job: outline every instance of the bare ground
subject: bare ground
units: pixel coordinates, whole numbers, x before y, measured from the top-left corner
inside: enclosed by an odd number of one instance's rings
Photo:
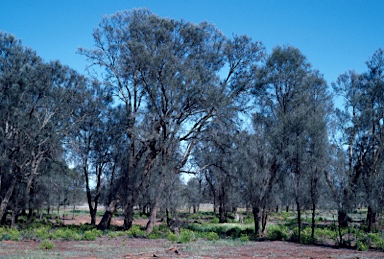
[[[352,258],[356,259],[369,258],[384,258],[384,253],[375,250],[362,252],[350,249],[338,249],[326,246],[311,246],[279,241],[269,242],[271,241],[255,242],[251,241],[246,243],[236,240],[220,240],[216,242],[210,242],[202,240],[185,244],[180,244],[164,240],[155,240],[139,238],[115,237],[117,238],[102,237],[94,241],[52,241],[56,247],[51,250],[41,250],[39,247],[40,241],[36,240],[16,242],[12,241],[0,241],[0,258],[71,258],[75,259],[84,258],[88,259],[95,258],[122,258],[129,259],[162,258],[221,258],[225,259],[230,258],[289,258],[293,259],[306,258]],[[86,216],[78,216],[75,221],[69,220],[65,220],[65,225],[84,223],[88,223],[90,219]],[[122,225],[122,219],[114,218],[112,224]],[[146,225],[146,220],[135,221],[134,224]]]

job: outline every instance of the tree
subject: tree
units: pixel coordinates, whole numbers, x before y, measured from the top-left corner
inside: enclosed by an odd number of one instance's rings
[[[26,182],[25,189],[27,196],[33,195],[33,188],[36,178],[47,171],[40,170],[43,163],[55,160],[63,154],[61,142],[73,122],[71,118],[72,111],[77,107],[78,94],[87,84],[86,79],[67,67],[63,66],[58,62],[45,63],[31,50],[22,46],[21,42],[17,40],[11,35],[0,33],[0,91],[1,99],[0,112],[1,116],[0,133],[1,145],[0,149],[1,163],[1,190],[3,194],[0,206],[0,217],[2,217],[7,208],[8,203],[17,185]]]
[[[261,213],[263,209],[266,214],[266,208],[271,200],[273,189],[276,182],[277,174],[279,170],[278,165],[273,156],[268,143],[265,138],[265,133],[258,123],[255,126],[255,133],[251,134],[246,132],[239,133],[235,138],[236,152],[233,159],[236,164],[237,177],[239,177],[243,192],[242,192],[244,201],[251,205],[254,219],[255,233],[255,237],[259,237],[260,233]],[[263,224],[263,228],[265,228],[265,224]]]
[[[257,95],[259,111],[257,117],[260,123],[264,123],[269,128],[268,137],[273,148],[274,160],[280,171],[282,181],[286,186],[287,194],[294,198],[298,213],[298,237],[300,241],[301,221],[301,207],[308,202],[305,198],[311,189],[311,198],[314,212],[317,199],[316,193],[318,177],[322,175],[319,170],[325,163],[327,136],[327,128],[325,120],[327,113],[326,107],[330,105],[330,97],[326,90],[327,86],[319,73],[312,69],[306,58],[297,48],[289,47],[276,47],[267,59],[265,66],[259,74],[259,79],[254,90]],[[316,158],[318,162],[314,163]]]
[[[87,201],[91,218],[91,225],[96,226],[96,217],[100,196],[101,198],[102,177],[112,162],[111,159],[111,146],[113,139],[118,137],[118,135],[112,136],[112,130],[109,126],[114,124],[109,123],[107,114],[109,111],[108,107],[110,100],[101,90],[100,86],[95,82],[89,90],[83,93],[83,106],[79,107],[74,114],[74,118],[77,122],[68,138],[68,143],[69,155],[78,171],[81,171],[84,177],[86,191]],[[94,190],[94,194],[92,194],[92,186],[95,186]]]
[[[333,86],[336,93],[345,98],[345,105],[344,110],[337,110],[339,120],[343,122],[340,128],[343,135],[343,147],[345,146],[347,150],[347,164],[346,169],[348,177],[348,184],[344,191],[344,201],[348,204],[345,208],[349,209],[353,206],[352,201],[352,197],[364,196],[364,202],[368,205],[367,222],[367,230],[371,231],[375,220],[377,211],[379,207],[377,196],[380,192],[380,188],[377,184],[382,177],[382,172],[381,167],[383,160],[382,154],[383,146],[383,142],[382,131],[383,133],[384,100],[383,91],[384,51],[379,48],[374,54],[370,60],[366,62],[368,68],[368,72],[361,74],[351,71],[340,75],[337,81]],[[346,215],[346,211],[342,211],[342,215]]]
[[[105,81],[125,109],[126,131],[129,142],[129,155],[128,164],[124,173],[128,179],[139,173],[143,176],[138,179],[145,179],[158,158],[164,165],[173,160],[171,169],[166,173],[179,173],[186,164],[194,147],[198,142],[201,134],[212,119],[221,113],[221,107],[230,103],[230,99],[236,97],[249,87],[247,79],[255,65],[260,59],[263,48],[261,44],[252,42],[246,37],[237,37],[231,42],[212,25],[205,22],[198,24],[161,18],[144,9],[121,12],[104,18],[93,34],[96,49],[90,50],[80,49],[80,53],[86,56],[92,64],[96,64],[106,70]],[[132,194],[125,203],[125,228],[129,228],[131,224],[130,218],[137,196]],[[219,75],[225,66],[225,61],[229,66],[229,73],[224,81],[219,81]],[[151,213],[155,214],[159,203],[155,201],[151,206]],[[148,226],[147,233],[153,226],[152,220]],[[181,155],[173,156],[176,149]],[[142,164],[142,170],[136,170]],[[120,186],[125,189],[129,186]],[[129,181],[123,181],[126,185]],[[151,215],[151,219],[156,215]]]

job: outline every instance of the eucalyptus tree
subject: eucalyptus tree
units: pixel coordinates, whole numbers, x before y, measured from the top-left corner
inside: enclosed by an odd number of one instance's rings
[[[82,91],[87,83],[86,79],[67,67],[63,66],[58,62],[45,63],[31,50],[22,46],[21,42],[11,35],[4,33],[0,33],[0,116],[0,133],[1,145],[0,149],[1,163],[1,186],[2,198],[0,206],[0,216],[2,218],[16,185],[25,182],[26,193],[30,196],[34,181],[45,171],[39,170],[42,164],[49,161],[54,161],[56,157],[62,155],[62,140],[72,122],[71,117],[73,110],[77,107],[78,93]]]
[[[221,116],[220,120],[216,120],[210,125],[208,130],[204,133],[204,139],[200,141],[193,153],[193,161],[194,167],[198,169],[197,172],[204,184],[208,186],[213,200],[214,208],[219,208],[219,222],[223,223],[227,222],[227,218],[232,209],[238,207],[240,203],[237,198],[240,197],[239,180],[238,172],[235,167],[234,154],[239,151],[234,150],[236,126],[231,120],[225,120],[224,124]]]
[[[260,227],[262,210],[266,213],[269,204],[274,197],[273,192],[279,168],[277,162],[274,157],[267,140],[265,137],[265,128],[258,123],[255,123],[255,133],[241,132],[235,136],[235,150],[233,159],[235,164],[234,168],[237,172],[237,177],[240,182],[242,198],[246,203],[251,205],[254,219],[255,233],[256,238],[260,235]],[[265,229],[265,224],[262,225]]]
[[[198,212],[201,201],[202,191],[202,181],[201,177],[193,177],[188,180],[185,190],[186,204],[189,209],[192,207],[193,209],[193,213],[197,213]]]
[[[376,214],[381,205],[379,196],[381,183],[383,176],[382,166],[383,162],[383,155],[382,157],[383,145],[384,97],[383,93],[384,89],[383,77],[384,65],[384,50],[378,49],[373,55],[371,59],[366,62],[369,71],[362,74],[358,74],[354,71],[350,71],[339,76],[337,82],[333,85],[336,93],[343,97],[345,101],[343,110],[338,110],[339,119],[344,124],[340,124],[343,140],[342,144],[347,151],[347,164],[346,169],[348,177],[348,184],[344,191],[344,201],[348,204],[345,206],[349,211],[353,206],[353,198],[363,196],[364,202],[368,205],[367,222],[367,230],[371,231],[376,218]],[[348,211],[341,211],[345,216]]]
[[[111,154],[111,148],[119,135],[114,135],[110,126],[114,125],[108,121],[108,116],[110,100],[107,93],[103,91],[98,83],[94,82],[92,86],[88,91],[83,93],[83,105],[76,110],[73,117],[77,122],[72,129],[71,133],[68,138],[68,154],[77,170],[82,174],[84,178],[87,200],[92,226],[96,226],[96,216],[101,194],[102,178],[111,165],[112,161]]]
[[[287,191],[287,195],[293,197],[298,213],[299,240],[301,228],[301,211],[303,204],[310,202],[306,197],[310,197],[314,210],[317,200],[316,185],[321,174],[320,168],[325,165],[325,160],[327,137],[326,118],[327,112],[326,107],[331,104],[326,84],[321,75],[311,67],[305,56],[297,48],[289,47],[276,47],[267,59],[265,66],[259,74],[259,78],[254,91],[257,95],[259,111],[256,113],[260,123],[264,123],[268,130],[266,135],[270,142],[273,152],[272,161],[276,161],[276,165],[279,169],[279,177],[284,184],[283,189]],[[311,190],[313,195],[309,195]]]
[[[96,48],[92,50],[80,49],[80,53],[86,56],[90,62],[105,69],[105,82],[125,108],[126,132],[129,143],[129,157],[125,175],[129,178],[131,174],[141,174],[145,180],[158,158],[167,163],[173,159],[171,170],[166,171],[170,173],[179,173],[186,164],[206,125],[221,112],[221,107],[230,103],[229,99],[237,96],[246,89],[247,76],[251,75],[250,71],[259,60],[263,49],[261,44],[251,42],[247,37],[237,37],[233,40],[229,40],[211,24],[204,22],[198,24],[161,18],[144,9],[125,11],[105,17],[93,34]],[[131,195],[124,208],[127,221],[124,228],[131,226],[128,217],[131,213],[137,197]],[[225,67],[229,67],[229,74],[223,82],[218,77]],[[154,214],[159,203],[153,202],[151,210]],[[122,181],[122,188],[127,188],[128,181]],[[174,157],[175,147],[178,148],[179,155]],[[136,170],[140,163],[144,164],[142,170]]]

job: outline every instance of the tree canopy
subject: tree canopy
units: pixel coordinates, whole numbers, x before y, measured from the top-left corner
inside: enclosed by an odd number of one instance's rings
[[[240,206],[252,210],[256,237],[264,231],[268,215],[272,210],[293,207],[298,211],[297,223],[299,241],[301,230],[301,210],[310,209],[312,213],[312,238],[314,242],[315,214],[319,208],[332,208],[338,211],[338,225],[348,225],[347,213],[361,205],[367,206],[367,230],[372,231],[378,214],[383,209],[383,141],[384,105],[383,86],[384,52],[379,48],[367,62],[367,71],[360,74],[352,70],[344,73],[330,87],[319,70],[314,69],[301,50],[292,46],[276,46],[269,54],[261,42],[242,35],[226,36],[212,24],[206,22],[196,23],[159,17],[145,8],[105,16],[93,32],[94,45],[92,49],[81,48],[77,51],[89,61],[88,76],[81,75],[58,61],[46,62],[12,35],[0,32],[0,217],[5,225],[8,212],[12,213],[12,225],[17,224],[17,217],[28,210],[28,218],[32,219],[34,211],[79,202],[75,196],[83,196],[89,207],[92,225],[102,229],[108,228],[114,212],[119,208],[123,209],[124,229],[132,227],[134,209],[148,215],[147,233],[151,233],[159,209],[167,215],[167,223],[177,229],[177,210],[184,206],[193,207],[197,212],[202,201],[212,203],[223,224]],[[99,205],[107,206],[102,222],[95,222]],[[345,102],[334,109],[333,99],[336,94]],[[192,177],[187,184],[180,180],[183,173]]]

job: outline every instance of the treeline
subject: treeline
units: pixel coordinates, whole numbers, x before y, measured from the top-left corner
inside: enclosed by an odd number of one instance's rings
[[[108,206],[103,218],[98,224],[99,229],[108,228],[113,214],[118,206],[124,211],[124,229],[132,227],[134,207],[139,206],[143,213],[148,213],[147,233],[152,232],[158,208],[166,213],[169,225],[177,224],[177,209],[187,205],[196,209],[201,202],[212,202],[221,222],[226,222],[228,215],[239,207],[248,207],[254,215],[256,236],[264,229],[269,211],[290,207],[296,208],[300,241],[301,211],[311,209],[313,234],[316,209],[337,209],[339,227],[348,226],[348,213],[360,206],[367,206],[366,230],[372,231],[383,205],[384,81],[384,52],[379,48],[368,61],[366,73],[346,72],[330,87],[320,72],[314,69],[299,49],[291,46],[277,46],[268,54],[263,44],[245,36],[226,37],[213,25],[205,22],[198,24],[159,17],[144,9],[120,12],[104,17],[93,33],[94,49],[78,49],[79,53],[87,58],[89,75],[84,76],[58,62],[45,62],[10,34],[0,32],[0,217],[5,225],[8,212],[12,215],[12,225],[17,224],[18,215],[27,214],[28,221],[32,220],[34,212],[62,204],[76,204],[83,194],[89,206],[92,225],[96,226],[96,213],[100,204]],[[194,175],[186,185],[179,179],[182,173]],[[338,95],[343,107],[334,108],[333,100]]]

